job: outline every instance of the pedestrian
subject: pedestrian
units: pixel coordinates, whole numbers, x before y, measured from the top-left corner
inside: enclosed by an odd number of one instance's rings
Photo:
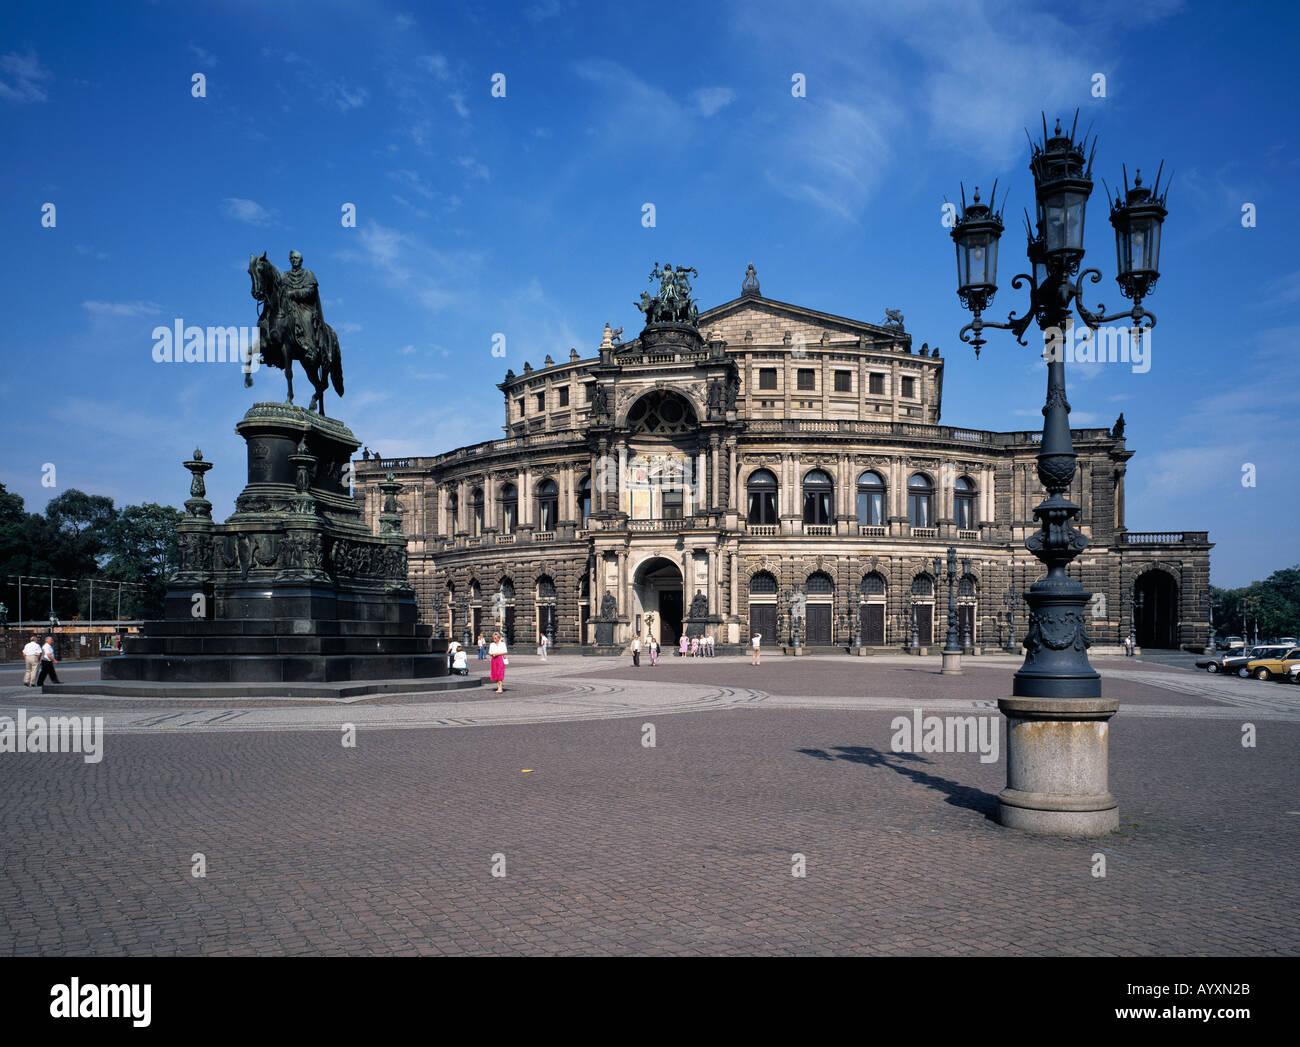
[[[497,684],[497,693],[503,693],[503,684],[505,672],[505,668],[508,664],[507,647],[499,633],[493,632],[492,641],[487,652],[490,657],[490,680]]]
[[[651,663],[652,667],[657,666],[659,655],[659,644],[655,638],[651,636],[648,643]]]
[[[639,636],[634,636],[631,646],[634,666],[639,667],[640,663],[641,640]]]
[[[453,657],[452,666],[452,672],[458,675],[467,676],[468,672],[467,659],[467,654],[463,647],[457,644]]]
[[[47,674],[55,684],[60,683],[55,668],[58,660],[55,655],[52,635],[47,635],[45,643],[42,648],[40,666],[35,686],[41,686],[44,682]]]
[[[479,634],[477,641],[478,652],[477,656],[480,661],[486,659],[487,653],[487,647],[485,639],[483,635]]]
[[[549,642],[547,634],[544,631],[541,635],[538,647],[538,653],[542,662],[547,662],[547,653]]]
[[[1126,637],[1125,646],[1126,656],[1133,657],[1135,653],[1135,636],[1131,633]]]
[[[23,682],[25,686],[33,686],[38,672],[42,650],[37,634],[32,634],[30,639],[23,649],[23,653],[25,664],[25,670]]]
[[[706,656],[711,658],[714,657],[714,638],[711,632],[705,635],[705,642]]]
[[[751,665],[756,666],[760,665],[761,634],[755,631],[752,636],[751,645],[752,650],[751,659]]]
[[[687,635],[683,633],[680,638],[679,647],[679,657],[686,657],[688,650],[688,643],[689,643]]]
[[[699,656],[699,636],[692,636],[690,639],[690,656],[694,658]]]

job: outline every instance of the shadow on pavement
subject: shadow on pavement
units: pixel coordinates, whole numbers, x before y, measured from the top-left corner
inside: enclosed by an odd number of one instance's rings
[[[917,754],[884,752],[865,746],[834,747],[833,753],[820,749],[798,749],[799,753],[823,760],[842,760],[874,767],[883,767],[909,778],[921,785],[944,794],[949,804],[978,812],[990,821],[997,822],[998,801],[995,795],[927,772],[911,764],[924,764],[930,762]]]

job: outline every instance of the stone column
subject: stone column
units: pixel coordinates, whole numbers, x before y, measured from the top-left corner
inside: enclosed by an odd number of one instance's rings
[[[733,619],[738,616],[738,557],[736,552],[732,551],[729,556],[730,560],[730,614]]]
[[[710,435],[710,448],[709,453],[711,464],[711,483],[709,505],[711,509],[721,509],[719,498],[720,491],[719,482],[719,473],[720,469],[719,456],[719,436],[715,433]]]
[[[738,477],[737,448],[733,438],[729,444],[728,501],[729,507],[733,510],[739,512],[738,494],[739,490]]]

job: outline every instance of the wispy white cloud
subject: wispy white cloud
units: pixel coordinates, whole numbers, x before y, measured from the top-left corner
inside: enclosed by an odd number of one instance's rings
[[[696,110],[704,117],[711,117],[735,100],[736,96],[734,90],[728,87],[715,86],[698,89],[692,96]]]
[[[43,67],[33,52],[22,54],[11,52],[0,56],[0,99],[18,104],[47,101],[47,85],[52,79],[52,73]]]
[[[274,216],[274,212],[269,211],[254,201],[242,198],[226,198],[223,202],[223,213],[229,218],[256,226],[271,226]]]
[[[218,63],[218,58],[203,48],[193,44],[188,48],[198,64],[205,67],[215,67]]]
[[[96,300],[89,300],[81,302],[83,309],[95,316],[108,316],[139,317],[157,315],[162,312],[162,308],[158,303],[145,301],[113,302]]]

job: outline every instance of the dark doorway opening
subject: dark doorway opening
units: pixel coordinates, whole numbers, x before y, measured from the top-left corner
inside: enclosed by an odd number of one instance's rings
[[[1174,649],[1178,647],[1178,586],[1171,576],[1162,571],[1150,570],[1139,576],[1134,583],[1133,602],[1136,639],[1140,647],[1159,649]]]
[[[862,642],[868,646],[879,646],[885,644],[885,606],[881,604],[863,604],[859,606],[862,625]]]
[[[682,632],[682,623],[684,612],[683,595],[680,589],[673,590],[660,590],[658,594],[660,642],[662,648],[666,649],[678,645]]]

